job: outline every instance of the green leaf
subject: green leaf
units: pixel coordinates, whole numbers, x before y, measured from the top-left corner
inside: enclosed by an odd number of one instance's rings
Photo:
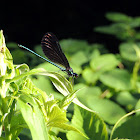
[[[94,28],[94,31],[101,33],[113,35],[116,35],[118,31],[117,30],[116,26],[112,25],[108,26],[99,26]]]
[[[68,124],[64,124],[63,122],[63,124],[59,123],[54,127],[56,127],[69,131],[67,132],[72,131],[78,133],[79,135],[83,137],[88,138],[83,132],[79,130],[74,126]]]
[[[54,100],[46,102],[46,111],[48,115],[47,117],[48,121],[47,122],[47,126],[55,127],[59,127],[59,125],[63,126],[63,124],[64,124],[69,121],[68,120],[66,117],[66,112],[60,109],[58,105],[57,106],[55,102],[54,101],[56,100]],[[47,109],[48,108],[50,109]]]
[[[34,140],[40,140],[38,139],[44,140],[48,140],[48,134],[47,127],[45,122],[44,117],[37,103],[31,96],[22,94],[18,99],[18,102],[20,106],[20,109],[22,113],[24,119],[30,129],[33,139]]]
[[[120,44],[119,49],[120,49],[120,53],[123,58],[130,61],[135,62],[137,59],[138,61],[138,55],[137,57],[136,52],[134,48],[134,47],[138,46],[136,47],[140,48],[140,45],[138,44],[133,43],[129,42],[130,43],[124,43]]]
[[[110,124],[115,124],[117,120],[121,118],[124,114],[125,116],[125,112],[124,109],[123,109],[117,104],[112,101],[107,99],[103,99],[96,95],[95,96],[93,92],[93,96],[92,94],[88,94],[88,93],[87,91],[87,95],[85,95],[84,99],[83,97],[79,97],[79,100],[83,102],[81,103],[83,103],[88,107],[93,110],[99,113],[99,114],[104,120]]]
[[[59,74],[54,72],[43,72],[39,74],[42,75],[49,76],[50,78],[57,90],[65,96],[67,96],[69,94],[73,94],[74,91],[75,93],[78,92],[79,92],[79,90],[77,91],[76,92],[73,90],[73,88],[71,84],[66,78]],[[76,98],[73,100],[74,103],[81,107],[90,111],[92,111],[84,105]]]
[[[12,134],[12,138],[15,139],[17,138],[19,134],[23,129],[24,128],[28,128],[26,124],[20,111],[16,112],[12,115],[12,118],[10,122],[11,122],[10,127],[11,125],[10,132]]]
[[[71,59],[71,63],[75,64],[76,65],[80,66],[88,61],[87,56],[86,58],[85,52],[81,51],[78,51],[77,53],[73,55]]]
[[[139,134],[140,130],[140,124],[139,126],[140,122],[140,116],[138,115],[139,116],[134,116],[130,118],[132,119],[129,119],[119,127],[117,128],[116,129],[114,133],[113,134],[113,138],[119,137],[117,138],[123,138],[121,137],[130,139],[139,140],[140,138],[140,132]]]
[[[131,93],[127,91],[123,91],[119,93],[118,93],[115,99],[118,103],[124,106],[133,106],[131,108],[135,106],[137,101],[137,99],[133,97]]]
[[[16,74],[19,75],[29,71],[29,66],[26,64],[19,64],[21,65],[16,65],[15,70],[16,68]]]
[[[83,70],[82,75],[84,79],[85,79],[87,83],[95,83],[99,78],[102,73],[101,71],[95,71],[91,70],[93,69],[87,68]]]
[[[91,60],[96,58],[100,56],[100,52],[99,49],[94,49],[89,57],[90,59]]]
[[[38,74],[43,75],[50,77],[50,78],[57,90],[65,96],[68,95],[68,94],[73,92],[73,88],[70,82],[63,76],[55,72],[43,72]]]
[[[102,56],[97,57],[94,59],[92,59],[92,61],[90,63],[91,68],[95,71],[105,71],[110,70],[116,67],[120,62],[116,59],[115,55],[111,54],[103,54],[105,55],[100,55]]]
[[[75,105],[74,115],[72,119],[72,125],[74,126],[79,130],[85,134],[90,138],[88,139],[101,140],[108,140],[108,136],[105,123],[103,121],[98,115],[92,112],[90,112],[82,108]],[[70,132],[70,130],[67,134],[67,138],[70,140],[87,140],[87,138],[75,132]]]
[[[47,77],[43,76],[37,76],[37,78],[32,78],[32,82],[33,82],[35,86],[46,92],[48,94],[54,92],[53,86],[51,82]],[[47,85],[47,86],[46,87],[46,85]]]
[[[140,26],[140,17],[134,17],[133,20],[128,24],[133,28],[135,28]]]
[[[128,90],[132,89],[130,81],[130,77],[131,78],[129,73],[128,72],[128,71],[120,69],[116,69],[103,73],[100,77],[100,81],[107,86],[108,86],[115,89],[116,90]]]
[[[106,34],[115,35],[118,39],[123,40],[132,40],[134,39],[135,31],[134,29],[130,28],[130,26],[128,24],[124,23],[116,23],[112,24],[108,26],[100,26],[95,28],[94,31]]]
[[[107,13],[106,16],[106,18],[114,22],[128,22],[132,21],[132,18],[122,13],[112,12],[111,13]]]
[[[88,46],[89,46],[87,42],[83,40],[77,40],[71,39],[67,39],[65,40],[61,40],[60,43],[64,51],[65,52],[73,54],[76,52],[78,52],[79,48],[81,50],[83,50],[87,51]]]
[[[102,93],[101,89],[99,88],[101,87],[95,86],[89,86],[81,84],[77,84],[76,86],[75,84],[75,89],[78,89],[76,88],[80,89],[82,89],[78,92],[77,97],[81,99],[80,100],[82,99],[82,101],[87,99],[86,98],[86,97],[91,96],[100,96]]]
[[[27,72],[26,72],[14,77],[13,79],[7,79],[6,81],[7,83],[14,82],[20,79],[25,77],[26,76],[34,75],[45,71],[46,70],[39,68],[41,69],[34,69]]]

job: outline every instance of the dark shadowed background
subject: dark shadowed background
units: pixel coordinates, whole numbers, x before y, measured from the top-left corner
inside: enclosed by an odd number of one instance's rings
[[[107,35],[100,34],[93,31],[93,28],[102,25],[106,25],[110,23],[109,21],[105,19],[105,13],[110,12],[120,12],[126,14],[130,16],[140,16],[140,10],[138,1],[129,1],[127,0],[106,2],[108,1],[83,1],[79,0],[57,1],[46,1],[40,0],[36,1],[31,1],[5,1],[1,2],[0,23],[0,29],[4,30],[5,37],[7,42],[16,42],[32,48],[34,45],[39,44],[42,37],[46,32],[52,32],[60,39],[72,38],[77,39],[83,39],[89,41],[89,43],[102,43],[112,52],[117,52],[117,45],[118,41],[114,37]],[[111,47],[112,41],[116,46]]]

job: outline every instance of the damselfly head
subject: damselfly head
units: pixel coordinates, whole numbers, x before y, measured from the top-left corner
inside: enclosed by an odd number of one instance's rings
[[[78,74],[77,73],[73,73],[73,69],[70,67],[71,68],[66,68],[66,73],[67,71],[68,76],[76,78],[78,77]]]
[[[78,78],[79,75],[77,73],[73,73],[73,77]]]

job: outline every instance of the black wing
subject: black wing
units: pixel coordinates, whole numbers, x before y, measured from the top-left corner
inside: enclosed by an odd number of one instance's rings
[[[46,33],[43,37],[41,41],[41,45],[44,53],[48,59],[55,63],[62,65],[67,68],[69,68],[70,67],[68,61],[66,57],[62,51],[62,50],[59,43],[57,38],[56,37],[53,33],[47,32],[49,33]]]

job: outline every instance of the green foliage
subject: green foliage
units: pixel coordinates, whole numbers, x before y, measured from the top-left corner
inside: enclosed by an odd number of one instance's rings
[[[80,129],[82,128],[81,132],[82,130],[88,137],[88,138],[92,140],[92,139],[99,140],[108,140],[108,136],[106,132],[106,127],[102,119],[96,114],[92,112],[88,112],[84,109],[75,105],[74,115],[72,119],[72,123],[76,128]],[[74,132],[74,131],[72,132],[68,132],[67,135],[68,139],[71,140],[76,139],[74,140],[78,139],[87,140],[87,138],[79,135],[80,134]]]
[[[1,116],[0,129],[1,139],[14,139],[24,134],[30,138],[32,135],[32,139],[61,139],[64,137],[69,140],[74,139],[87,140],[85,139],[96,140],[108,140],[108,135],[111,140],[136,140],[140,139],[140,131],[139,127],[140,115],[140,78],[139,74],[140,64],[140,34],[138,28],[140,25],[140,17],[131,17],[121,13],[107,13],[106,18],[111,21],[110,25],[103,26],[95,28],[95,31],[102,33],[113,35],[121,41],[124,41],[119,44],[119,54],[111,54],[102,44],[88,44],[86,41],[70,39],[59,41],[65,53],[74,72],[79,73],[79,77],[72,82],[72,79],[66,80],[64,72],[55,73],[60,70],[52,65],[39,59],[35,56],[16,47],[16,43],[7,43],[7,46],[12,50],[11,55],[7,48],[3,49],[4,39],[1,32],[1,36],[0,71],[1,75],[0,80],[0,87],[1,95],[0,100]],[[44,55],[40,48],[40,45],[35,46],[35,51],[43,56]],[[29,64],[31,69],[35,67],[35,69],[30,70],[28,66]],[[19,64],[14,66],[13,62]],[[3,133],[3,126],[5,129],[5,133]],[[17,56],[17,51],[21,55]],[[26,130],[30,130],[30,132],[26,133]]]
[[[63,76],[55,72],[48,72],[42,68],[38,68],[30,70],[28,65],[24,64],[14,65],[13,62],[12,56],[7,48],[5,43],[4,38],[2,31],[0,33],[0,67],[0,101],[0,139],[5,140],[11,140],[20,139],[20,133],[27,135],[29,139],[32,137],[32,139],[37,140],[41,139],[42,140],[59,140],[62,138],[57,137],[56,132],[63,131],[67,133],[70,131],[80,134],[76,137],[79,139],[80,137],[88,139],[94,137],[105,139],[108,137],[106,126],[102,119],[98,115],[98,114],[87,107],[83,104],[76,98],[76,94],[80,90],[74,90],[72,84]],[[38,75],[37,77],[43,76],[45,77],[49,77],[56,89],[62,94],[61,99],[55,99],[53,94],[48,93],[48,96],[45,91],[44,91],[35,86],[32,81],[34,75]],[[84,126],[82,125],[77,126],[76,122],[72,121],[72,123],[68,120],[67,115],[67,110],[69,106],[72,102],[78,105],[74,110],[77,114],[79,105],[79,107],[81,114],[76,115],[75,118],[79,117],[84,120]],[[86,119],[87,121],[90,115],[92,120],[88,122],[88,125],[93,127],[87,129]],[[95,130],[94,129],[98,130],[98,134],[91,132]],[[98,122],[95,126],[94,122]],[[46,85],[46,90],[49,86]],[[26,130],[29,129],[30,133]],[[83,115],[87,113],[87,116]],[[76,135],[74,133],[70,135]],[[101,134],[101,136],[97,135]]]
[[[111,25],[101,26],[95,28],[94,30],[98,32],[112,35],[116,36],[118,39],[126,41],[135,41],[140,40],[140,32],[135,29],[139,27],[140,27],[140,17],[130,17],[124,14],[120,13],[107,13],[106,16],[107,19],[113,22]]]

